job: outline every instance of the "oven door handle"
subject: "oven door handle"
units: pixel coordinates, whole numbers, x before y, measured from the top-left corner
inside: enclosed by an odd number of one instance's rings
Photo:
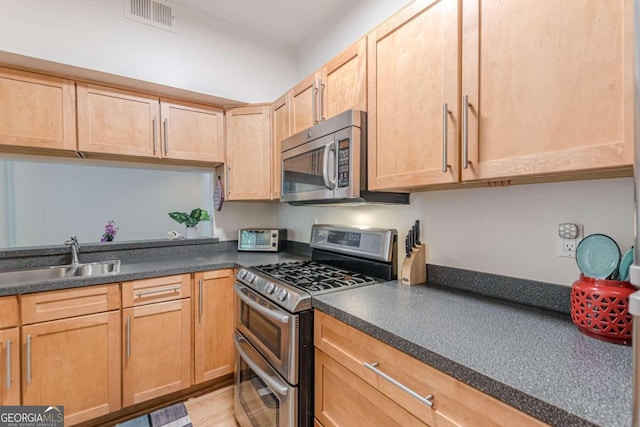
[[[241,290],[240,284],[236,283],[235,282],[234,287],[235,291],[241,301],[259,313],[273,320],[282,324],[288,324],[291,316],[287,315],[283,315],[276,313],[266,308],[245,295]]]
[[[241,358],[265,383],[270,389],[283,396],[286,396],[288,392],[288,387],[280,384],[270,375],[258,366],[250,357],[245,351],[242,347],[242,343],[245,342],[245,339],[234,335],[234,340],[236,349]]]

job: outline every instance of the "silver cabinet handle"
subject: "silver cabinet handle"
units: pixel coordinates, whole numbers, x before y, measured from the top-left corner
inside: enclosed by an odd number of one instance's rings
[[[158,118],[154,117],[152,122],[153,124],[153,153],[155,156],[158,150],[157,143],[157,119]]]
[[[443,173],[447,173],[449,165],[448,164],[447,154],[448,138],[448,116],[449,112],[447,103],[444,103],[442,111],[443,129],[443,142],[442,140],[443,147],[442,170]]]
[[[9,338],[6,343],[6,388],[8,391],[11,387],[12,378],[11,377],[11,346],[12,342]]]
[[[168,132],[168,119],[164,119],[163,126],[164,124],[164,146],[165,154],[166,156],[169,152]]]
[[[203,278],[200,278],[199,281],[199,317],[201,320],[203,309]]]
[[[323,96],[325,85],[322,81],[322,79],[320,79],[320,83],[319,88],[320,88],[319,97],[319,107],[320,117],[319,121],[325,121],[326,119],[324,109],[324,105]]]
[[[247,364],[270,389],[283,396],[286,396],[288,393],[288,388],[284,385],[278,384],[274,378],[269,375],[254,362],[248,355],[242,347],[242,343],[245,340],[234,336],[235,346],[237,351],[242,361]]]
[[[318,97],[318,88],[316,84],[316,81],[314,80],[312,88],[313,92],[312,97],[312,112],[313,124],[315,124],[319,123],[317,110],[318,104],[317,95]]]
[[[468,95],[464,95],[462,101],[463,102],[462,117],[462,153],[463,169],[468,169],[469,162],[468,157],[468,109],[469,105],[468,100]]]
[[[171,292],[179,291],[181,288],[181,286],[176,286],[174,287],[144,291],[136,292],[134,297],[138,298],[147,295],[160,293]]]
[[[26,343],[27,349],[27,356],[26,354],[27,364],[26,370],[27,372],[27,383],[30,384],[31,382],[32,377],[31,366],[31,335],[27,335],[27,345]]]
[[[131,320],[130,316],[127,316],[126,327],[126,355],[127,359],[129,359],[131,355],[131,334],[130,336],[131,328]]]
[[[278,314],[247,297],[241,290],[240,285],[237,283],[234,284],[234,289],[236,293],[242,302],[260,314],[264,315],[272,320],[281,324],[288,324],[291,316],[287,315],[282,315]]]
[[[417,393],[404,385],[385,373],[377,369],[378,362],[371,364],[364,362],[363,364],[364,366],[383,378],[402,390],[418,400],[432,409],[433,404],[432,400],[434,395],[430,394],[425,397],[422,396]]]

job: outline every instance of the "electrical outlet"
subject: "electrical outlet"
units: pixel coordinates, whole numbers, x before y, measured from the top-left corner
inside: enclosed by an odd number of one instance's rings
[[[582,225],[569,223],[563,223],[558,225],[556,234],[557,236],[557,256],[571,258],[575,258],[577,245],[583,236],[583,229]]]

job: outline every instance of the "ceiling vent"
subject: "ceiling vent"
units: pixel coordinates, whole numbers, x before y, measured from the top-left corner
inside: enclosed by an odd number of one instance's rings
[[[176,32],[174,20],[176,16],[176,5],[166,0],[124,0],[124,9],[125,17],[132,20],[159,28],[167,31]]]

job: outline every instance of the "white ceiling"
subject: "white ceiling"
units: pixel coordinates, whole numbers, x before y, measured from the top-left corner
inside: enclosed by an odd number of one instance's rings
[[[358,0],[230,0],[174,0],[179,6],[183,5],[238,26],[266,36],[276,41],[289,45],[298,46],[306,37],[316,29],[330,16],[342,7],[355,3]]]

